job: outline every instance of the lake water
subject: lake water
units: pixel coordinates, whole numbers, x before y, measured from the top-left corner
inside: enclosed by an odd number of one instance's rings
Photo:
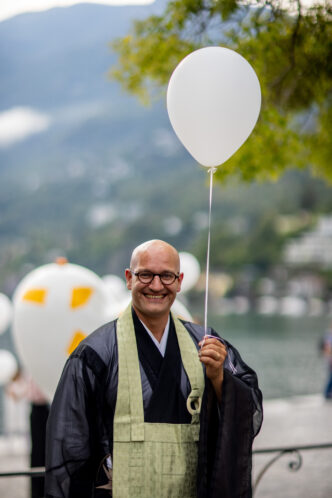
[[[329,323],[330,318],[325,316],[307,317],[309,316],[299,317],[267,316],[248,314],[239,316],[220,316],[210,315],[208,322],[222,336],[234,345],[239,351],[245,362],[249,364],[258,374],[260,385],[265,399],[278,398],[322,392],[327,374],[327,368],[324,360],[319,351],[319,342]]]
[[[245,362],[249,364],[258,374],[260,386],[265,399],[288,397],[294,395],[302,395],[322,392],[327,377],[327,368],[324,360],[319,352],[319,341],[332,318],[324,316],[304,317],[265,316],[250,314],[243,315],[231,315],[225,316],[209,315],[208,322],[219,334],[233,344],[240,352]],[[6,333],[0,337],[0,348],[14,349],[10,335]],[[2,427],[1,414],[2,400],[0,390],[0,432]]]

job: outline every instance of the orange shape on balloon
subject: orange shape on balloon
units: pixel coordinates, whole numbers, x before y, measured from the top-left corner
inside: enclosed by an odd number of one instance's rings
[[[85,339],[86,335],[81,331],[79,330],[75,332],[69,345],[67,349],[67,352],[69,356],[76,348],[83,339]]]
[[[87,303],[91,296],[93,292],[93,289],[89,287],[77,287],[72,290],[72,294],[71,301],[70,305],[73,309],[84,305]]]
[[[46,289],[31,289],[27,291],[26,291],[22,299],[24,301],[28,301],[43,305],[44,304],[46,299],[47,291]]]

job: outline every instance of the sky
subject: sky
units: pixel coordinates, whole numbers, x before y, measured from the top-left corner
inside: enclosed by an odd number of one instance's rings
[[[141,5],[154,3],[154,0],[87,0],[84,2],[81,0],[0,0],[0,22],[19,14],[46,10],[57,7],[68,7],[80,3],[91,3],[107,5]]]
[[[46,131],[50,124],[50,117],[45,114],[27,107],[16,107],[0,113],[0,148],[4,148],[9,147],[27,138],[31,135],[45,131]]]
[[[34,134],[43,132],[47,130],[51,123],[50,117],[45,114],[33,109],[25,107],[16,107],[0,112],[0,149],[10,147]],[[19,14],[46,10],[57,7],[68,7],[79,3],[91,3],[107,5],[138,5],[151,4],[155,0],[88,0],[84,2],[80,0],[0,0],[0,22],[15,16]]]

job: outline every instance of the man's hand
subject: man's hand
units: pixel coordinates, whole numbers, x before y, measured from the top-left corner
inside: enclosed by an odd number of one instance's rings
[[[223,366],[227,355],[227,351],[225,345],[221,341],[216,338],[210,336],[206,336],[198,345],[202,347],[199,351],[199,357],[201,362],[205,365],[206,371],[206,376],[208,377],[212,384],[216,394],[219,402],[220,402],[221,398],[222,385],[223,379]]]

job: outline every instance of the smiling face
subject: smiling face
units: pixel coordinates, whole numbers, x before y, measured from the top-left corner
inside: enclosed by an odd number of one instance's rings
[[[148,271],[159,274],[168,271],[178,274],[180,265],[178,253],[172,246],[162,241],[157,240],[145,243],[134,250],[131,262],[131,269],[127,269],[125,273],[128,287],[132,294],[132,304],[139,318],[147,325],[152,320],[159,319],[163,322],[168,319],[168,315],[177,293],[180,291],[183,274],[170,285],[164,285],[156,275],[150,284],[144,284],[139,281],[138,277],[132,274],[131,271],[135,272]]]

